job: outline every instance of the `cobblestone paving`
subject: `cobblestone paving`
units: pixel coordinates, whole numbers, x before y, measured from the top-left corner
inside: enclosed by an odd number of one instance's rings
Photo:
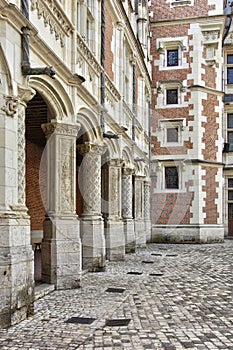
[[[232,296],[233,286],[233,241],[226,241],[222,244],[204,245],[178,245],[152,244],[134,254],[127,255],[124,262],[108,263],[106,272],[96,273],[88,273],[83,277],[82,288],[68,291],[56,291],[37,301],[34,316],[9,329],[0,330],[0,349],[29,349],[34,350],[47,349],[114,350],[129,349],[143,350],[162,349],[168,350],[191,349],[233,349],[233,300]],[[72,317],[96,318],[94,322],[88,325],[65,322]],[[111,319],[130,319],[128,326],[107,326],[105,321]],[[122,288],[126,290],[122,293],[105,292],[108,287]],[[128,274],[128,272],[141,272],[141,275]]]

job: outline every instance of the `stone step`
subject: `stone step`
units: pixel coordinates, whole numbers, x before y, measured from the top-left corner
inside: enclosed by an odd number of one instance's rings
[[[36,285],[35,288],[35,301],[54,291],[55,290],[55,286],[52,284],[41,283],[41,284]]]

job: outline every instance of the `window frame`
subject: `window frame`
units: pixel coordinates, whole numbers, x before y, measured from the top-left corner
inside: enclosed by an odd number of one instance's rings
[[[179,166],[175,165],[165,165],[164,168],[164,189],[169,191],[174,190],[179,190],[180,188],[179,170]],[[166,175],[166,170],[169,169],[175,169],[176,171],[176,175],[177,177],[175,183],[176,181],[176,186],[174,187],[168,187],[168,183]]]
[[[233,58],[233,53],[227,53],[226,56],[226,81],[227,85],[232,85],[233,83],[233,63],[228,63],[228,57],[232,56],[232,60]],[[229,82],[230,78],[229,80],[229,73],[228,75],[229,70],[232,71],[232,77],[231,82]]]
[[[179,118],[175,119],[165,119],[159,120],[159,131],[162,132],[161,139],[161,146],[164,147],[175,147],[182,146],[183,140],[182,133],[184,130],[184,126],[185,120],[182,118]],[[178,141],[176,142],[169,142],[167,136],[167,129],[169,129],[170,128],[177,128],[178,130]]]

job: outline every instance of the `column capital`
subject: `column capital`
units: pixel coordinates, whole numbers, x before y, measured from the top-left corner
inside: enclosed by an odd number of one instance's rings
[[[122,168],[123,172],[123,175],[127,176],[128,175],[133,175],[133,174],[135,170],[133,167],[124,167]]]
[[[18,85],[18,91],[19,103],[20,103],[26,107],[27,103],[36,95],[36,91],[30,87],[28,86]]]
[[[121,159],[110,159],[108,162],[109,166],[117,167],[121,167],[123,163],[123,160]]]
[[[79,130],[81,126],[80,124],[72,124],[62,123],[57,121],[53,121],[52,119],[51,123],[42,124],[42,129],[45,134],[46,138],[49,138],[53,133],[61,135],[73,136],[76,137]]]
[[[78,145],[77,144],[77,148],[80,154],[83,156],[88,153],[100,155],[104,154],[107,148],[108,147],[102,144],[93,143],[89,142],[85,142],[84,144]]]

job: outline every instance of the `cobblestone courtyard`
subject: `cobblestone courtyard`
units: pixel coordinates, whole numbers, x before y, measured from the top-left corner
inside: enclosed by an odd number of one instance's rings
[[[0,331],[0,349],[39,349],[75,349],[86,350],[135,349],[139,350],[162,349],[172,350],[179,349],[233,349],[233,301],[232,297],[233,283],[232,271],[233,267],[233,241],[226,240],[224,244],[202,245],[162,245],[154,244],[148,245],[147,250],[140,250],[135,254],[128,254],[124,262],[108,263],[106,272],[96,273],[88,273],[83,276],[82,288],[76,290],[62,291],[56,291],[37,301],[35,307],[35,315],[27,320],[16,326]],[[73,317],[94,318],[92,324],[83,324],[66,322]],[[109,320],[126,319],[129,323],[125,326],[108,325]],[[116,288],[112,290],[107,291],[108,288]]]

